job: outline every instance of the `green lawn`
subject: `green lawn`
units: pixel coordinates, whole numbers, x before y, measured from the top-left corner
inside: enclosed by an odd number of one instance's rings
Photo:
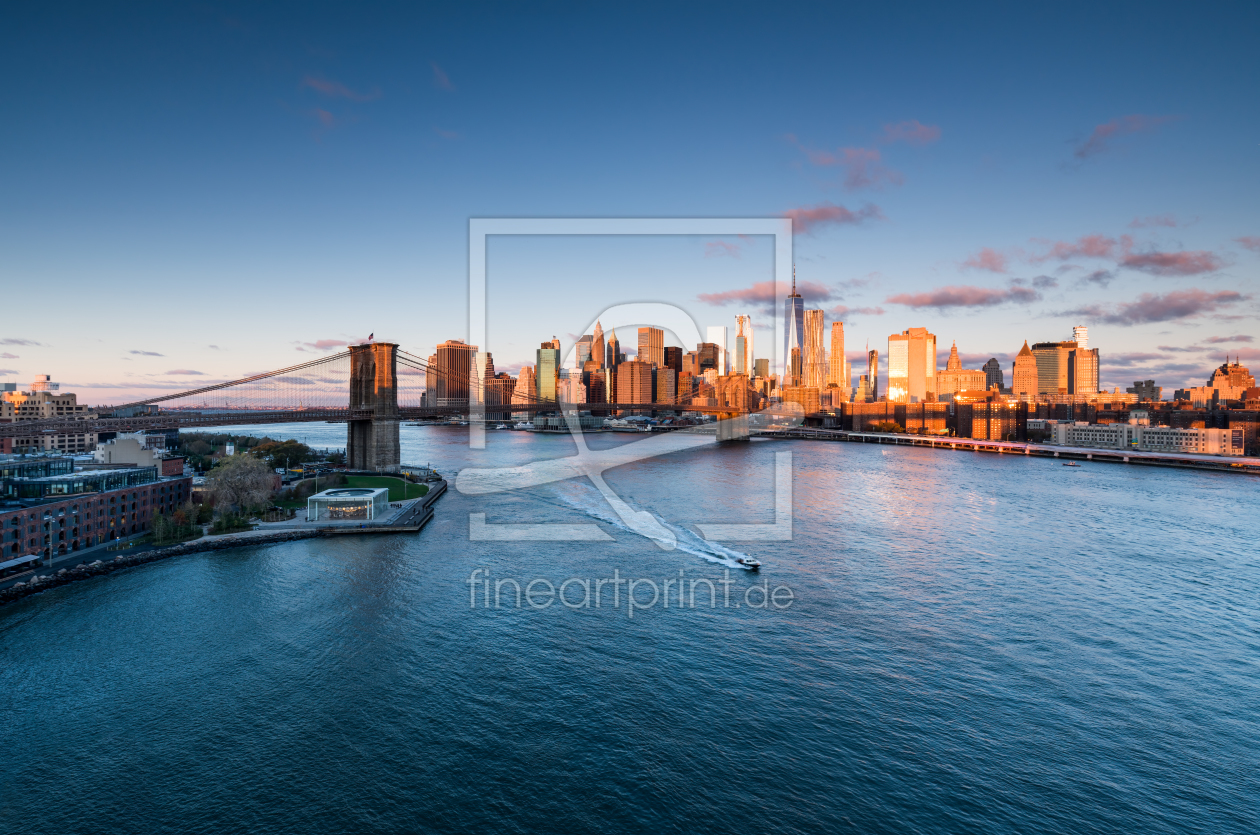
[[[425,496],[428,491],[427,485],[410,483],[400,478],[376,476],[347,476],[347,486],[353,488],[374,488],[387,487],[389,491],[389,501],[394,502],[417,498]]]

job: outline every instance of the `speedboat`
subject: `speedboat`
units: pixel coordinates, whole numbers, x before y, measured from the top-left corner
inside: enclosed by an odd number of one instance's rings
[[[736,558],[736,562],[742,566],[752,571],[756,571],[761,567],[761,563],[757,560],[748,556],[747,558]]]
[[[1080,467],[1081,465],[1075,462],[1064,462],[1062,466],[1069,467]]]

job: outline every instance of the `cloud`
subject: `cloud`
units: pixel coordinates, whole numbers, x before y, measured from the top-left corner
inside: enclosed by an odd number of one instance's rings
[[[963,262],[963,268],[985,270],[997,273],[1007,273],[1007,256],[996,250],[986,247]]]
[[[163,357],[164,355],[160,353],[148,351],[140,350],[131,350],[127,353],[134,355],[144,356],[159,357]]]
[[[1217,336],[1206,338],[1204,341],[1210,344],[1225,344],[1235,342],[1253,343],[1254,339],[1251,335],[1239,335],[1229,336]]]
[[[1205,251],[1155,252],[1140,254],[1127,254],[1120,261],[1120,266],[1141,271],[1160,276],[1187,276],[1218,271],[1223,263],[1213,253]]]
[[[19,355],[17,355],[7,352],[3,352],[5,353],[0,353],[0,359],[20,359]]]
[[[454,87],[446,72],[434,62],[430,62],[433,72],[433,83],[436,88],[449,91],[453,91]]]
[[[838,305],[829,310],[830,315],[836,319],[842,319],[856,315],[873,315],[877,316],[885,314],[885,310],[879,306],[871,307],[851,307],[844,305]]]
[[[220,350],[219,346],[215,345],[209,345],[208,348],[216,350]]]
[[[1096,270],[1085,276],[1078,279],[1078,284],[1094,284],[1106,288],[1115,277],[1114,272],[1107,270]]]
[[[987,307],[1010,303],[1027,303],[1040,299],[1040,295],[1036,290],[1014,283],[1008,289],[970,286],[949,286],[922,293],[909,294],[905,293],[887,297],[886,302],[906,306],[917,309],[926,308],[947,309],[957,307]]]
[[[1177,117],[1163,116],[1150,116],[1139,114],[1130,114],[1096,126],[1087,139],[1074,150],[1074,156],[1080,160],[1084,160],[1108,150],[1115,139],[1121,136],[1150,131]]]
[[[462,135],[457,132],[443,129],[435,127],[433,130],[440,137],[450,140],[456,140],[462,138]]]
[[[830,203],[824,203],[816,206],[796,208],[784,212],[784,216],[792,219],[794,232],[810,233],[817,227],[832,225],[857,225],[869,220],[877,220],[885,218],[879,207],[869,203],[856,212]]]
[[[329,111],[319,108],[314,108],[311,113],[324,127],[329,128],[334,127],[337,121],[335,116]]]
[[[1254,252],[1260,252],[1260,236],[1243,236],[1235,239],[1235,241],[1244,247]]]
[[[697,298],[704,303],[717,306],[734,303],[749,304],[767,304],[773,306],[781,290],[780,286],[774,281],[755,282],[751,287],[715,293],[700,294]],[[833,291],[825,285],[807,281],[798,281],[796,285],[797,291],[806,301],[824,301],[833,298]]]
[[[1176,228],[1178,223],[1172,214],[1162,214],[1164,215],[1149,216],[1142,218],[1136,218],[1128,224],[1129,228],[1136,228],[1163,227]]]
[[[1207,347],[1197,345],[1181,346],[1159,345],[1158,349],[1162,351],[1178,353],[1197,353],[1209,350]]]
[[[925,125],[914,119],[893,124],[886,124],[882,127],[884,131],[881,141],[887,143],[900,141],[915,145],[923,145],[933,143],[941,138],[941,127],[934,125]]]
[[[196,370],[186,369],[176,369],[166,372],[167,375],[190,376],[206,376],[204,373]]]
[[[1033,278],[1031,281],[1032,286],[1038,289],[1045,289],[1056,288],[1058,285],[1058,280],[1052,276],[1046,275],[1040,275]],[[1015,283],[1020,283],[1018,279]]]
[[[705,242],[705,257],[730,257],[739,258],[741,253],[739,245],[733,243],[721,241]]]
[[[843,183],[846,190],[856,190],[866,188],[881,188],[885,185],[901,185],[905,180],[900,173],[883,165],[880,150],[874,149],[843,147],[834,152],[804,149],[811,163],[818,166],[843,168],[845,173]]]
[[[361,102],[374,100],[381,97],[381,91],[375,88],[365,93],[359,93],[338,82],[332,81],[307,74],[302,81],[302,86],[311,88],[326,96],[334,98],[343,98],[353,101]]]
[[[1119,252],[1127,253],[1132,246],[1132,239],[1128,236],[1121,236],[1119,240],[1098,234],[1082,236],[1075,242],[1060,241],[1052,243],[1046,252],[1029,258],[1033,263],[1040,263],[1049,260],[1058,260],[1062,261],[1077,257],[1100,258],[1116,258]],[[1043,239],[1040,243],[1051,243]]]
[[[1235,291],[1222,291],[1211,293],[1197,289],[1170,292],[1164,295],[1143,292],[1134,302],[1120,304],[1111,311],[1094,304],[1068,313],[1097,319],[1105,323],[1126,326],[1191,318],[1218,311],[1249,298]]]
[[[0,338],[0,345],[29,346],[38,346],[42,347],[42,344],[32,340],[16,338]]]
[[[0,369],[0,376],[14,376],[18,374],[18,370],[12,369]]]

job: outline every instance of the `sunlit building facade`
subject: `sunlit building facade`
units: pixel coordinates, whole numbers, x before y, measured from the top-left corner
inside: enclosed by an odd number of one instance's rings
[[[642,362],[646,362],[655,367],[661,367],[664,363],[664,335],[662,329],[650,327],[639,327],[638,332],[637,359]]]
[[[924,328],[910,328],[900,334],[891,335],[888,340],[888,386],[887,399],[891,402],[907,402],[914,403],[927,401],[930,395],[935,399],[936,387],[936,337]]]
[[[825,358],[825,346],[824,311],[820,309],[809,309],[804,311],[803,319],[804,329],[803,375],[805,386],[821,390],[826,384],[827,369]]]

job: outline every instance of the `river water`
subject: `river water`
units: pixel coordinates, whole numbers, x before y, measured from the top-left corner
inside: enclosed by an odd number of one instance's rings
[[[505,832],[1260,832],[1259,483],[1241,476],[1088,463],[1076,470],[1046,459],[822,442],[756,441],[664,455],[608,471],[607,484],[635,510],[650,512],[679,541],[671,551],[626,529],[589,480],[572,480],[489,497],[448,492],[422,534],[306,541],[178,558],[53,590],[0,609],[0,832]],[[453,474],[468,466],[514,466],[573,453],[570,438],[490,431],[486,451],[468,450],[466,428],[403,428],[403,460]],[[774,455],[792,451],[792,541],[708,543],[695,534],[695,523],[774,522]],[[469,541],[469,513],[486,513],[486,523],[599,524],[607,542]],[[566,579],[612,579],[638,579],[636,610],[604,585],[600,605],[540,605]],[[344,427],[301,424],[258,431],[322,446],[344,446]],[[485,606],[484,577],[534,585],[535,596],[517,607],[510,582]],[[676,599],[678,577],[699,584],[695,602]],[[665,580],[673,580],[671,606],[647,603]],[[590,441],[599,449],[640,440],[604,434]],[[737,567],[741,555],[763,561],[759,575]],[[581,585],[569,584],[567,602],[582,603]]]

